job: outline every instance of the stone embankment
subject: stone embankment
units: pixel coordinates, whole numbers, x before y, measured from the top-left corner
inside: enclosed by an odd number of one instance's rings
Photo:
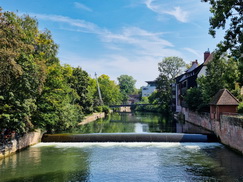
[[[105,113],[103,112],[99,112],[101,113],[94,113],[91,115],[85,117],[79,124],[79,125],[83,125],[88,123],[91,122],[92,122],[98,119],[103,118],[105,117]]]
[[[0,148],[0,159],[11,155],[18,151],[35,144],[39,143],[41,140],[43,132],[42,134],[41,130],[36,130],[38,131],[28,133],[21,137],[20,138],[11,140],[6,143],[1,143]]]
[[[243,154],[243,117],[232,115],[223,115],[223,113],[220,117],[220,120],[214,120],[210,119],[210,114],[208,113],[198,114],[200,113],[193,112],[187,109],[188,110],[183,110],[183,114],[185,115],[185,120],[189,122],[199,126],[213,132],[219,138],[221,142],[222,143],[229,147],[238,151],[242,154]]]

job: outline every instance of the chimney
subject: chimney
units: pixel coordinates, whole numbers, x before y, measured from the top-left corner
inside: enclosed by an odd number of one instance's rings
[[[210,54],[209,47],[208,50],[204,52],[204,63],[209,56]]]
[[[194,61],[192,61],[192,67],[195,63],[196,64],[198,65],[198,61],[196,60]]]

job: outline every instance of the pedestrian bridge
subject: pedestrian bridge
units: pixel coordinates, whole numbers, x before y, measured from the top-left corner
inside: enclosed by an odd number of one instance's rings
[[[122,104],[120,105],[111,105],[108,107],[112,108],[125,107],[138,106],[142,106],[153,105],[155,104]]]

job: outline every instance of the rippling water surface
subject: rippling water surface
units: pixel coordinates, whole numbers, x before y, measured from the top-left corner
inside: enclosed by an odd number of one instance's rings
[[[19,181],[17,182],[31,181],[36,182],[40,181],[44,182],[51,181],[57,182],[62,181],[72,181],[103,182],[126,181],[153,182],[163,181],[167,182],[174,181],[220,181],[224,182],[237,181],[243,181],[243,158],[229,150],[219,143],[40,143],[22,152],[0,161],[0,182]]]

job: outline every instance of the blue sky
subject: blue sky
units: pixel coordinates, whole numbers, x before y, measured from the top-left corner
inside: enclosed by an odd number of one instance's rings
[[[198,0],[94,0],[0,0],[0,6],[6,11],[12,11],[19,14],[28,14],[38,20],[40,30],[49,29],[52,33],[53,39],[59,46],[59,51],[58,56],[61,62],[75,67],[79,66],[86,70],[93,78],[96,71],[98,75],[107,74],[112,80],[116,80],[120,75],[125,74],[132,76],[137,80],[136,86],[138,87],[146,85],[145,81],[154,80],[158,75],[158,64],[164,57],[173,56],[181,57],[187,64],[196,59],[201,63],[203,59],[203,53],[209,48],[212,52],[222,37],[222,32],[218,33],[215,39],[208,34],[210,12],[209,11],[209,5]]]

